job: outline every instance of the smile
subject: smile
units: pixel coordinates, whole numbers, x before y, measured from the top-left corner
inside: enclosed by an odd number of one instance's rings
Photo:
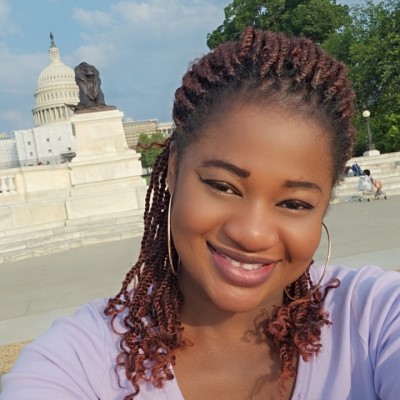
[[[246,263],[235,260],[231,258],[224,254],[220,253],[219,252],[220,255],[230,262],[232,266],[238,268],[242,268],[249,271],[258,269],[262,267],[264,265],[260,263]]]
[[[263,259],[256,257],[250,259],[247,257],[230,254],[226,254],[227,251],[223,251],[208,244],[208,247],[214,260],[214,264],[221,276],[231,284],[238,286],[251,287],[259,285],[268,279],[277,263],[277,260]]]

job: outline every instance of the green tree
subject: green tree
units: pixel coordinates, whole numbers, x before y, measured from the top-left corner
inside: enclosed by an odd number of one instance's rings
[[[207,45],[211,48],[239,36],[247,25],[273,31],[281,31],[290,36],[302,35],[310,38],[339,59],[347,64],[356,93],[357,114],[354,120],[357,131],[356,155],[360,155],[365,151],[367,144],[365,121],[361,116],[363,110],[368,109],[371,113],[370,123],[374,143],[381,152],[400,151],[400,2],[396,0],[383,0],[377,4],[370,0],[351,8],[339,5],[333,0],[233,0],[225,9],[225,18],[222,25],[207,36]]]
[[[224,9],[225,17],[223,24],[207,35],[207,44],[210,49],[215,48],[219,44],[235,38],[248,26],[252,26],[263,29],[278,32],[283,32],[290,36],[305,36],[320,44],[333,32],[344,26],[348,22],[349,16],[349,10],[347,6],[337,5],[335,0],[234,0]]]
[[[161,132],[157,132],[150,135],[145,133],[141,133],[138,140],[138,144],[135,149],[141,154],[141,162],[143,168],[152,168],[158,156],[162,150],[163,144],[165,141],[165,137]]]
[[[331,34],[324,44],[324,48],[346,63],[350,70],[350,74],[357,96],[357,116],[355,120],[358,134],[357,140],[356,155],[360,155],[366,147],[365,124],[361,116],[363,110],[368,109],[371,113],[370,121],[374,144],[382,152],[400,151],[400,61],[400,3],[396,0],[386,0],[376,4],[369,0],[362,5],[355,6],[351,11],[352,21],[340,31]]]
[[[285,13],[282,18],[282,23],[283,31],[292,36],[304,36],[309,38],[320,45],[334,32],[341,28],[350,21],[348,6],[337,5],[335,1],[325,0],[310,0],[301,3],[291,10]]]

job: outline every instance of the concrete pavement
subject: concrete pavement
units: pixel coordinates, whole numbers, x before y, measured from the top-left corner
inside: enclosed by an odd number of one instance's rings
[[[49,327],[55,318],[72,314],[79,305],[97,298],[111,296],[117,292],[126,273],[137,255],[140,244],[140,238],[135,238],[111,242],[73,249],[66,252],[46,255],[0,265],[0,345],[35,338]],[[368,202],[340,203],[332,205],[325,219],[330,231],[332,240],[332,253],[331,264],[336,263],[358,268],[366,264],[380,265],[385,269],[400,269],[400,195],[389,199]],[[323,235],[320,247],[315,258],[318,261],[324,262],[326,250],[326,239]]]

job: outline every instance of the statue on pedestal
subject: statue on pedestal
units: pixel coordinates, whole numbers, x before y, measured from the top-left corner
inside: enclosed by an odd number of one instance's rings
[[[99,72],[96,67],[85,62],[83,62],[74,68],[75,74],[75,80],[79,88],[79,103],[73,107],[75,113],[92,112],[111,110],[115,110],[117,108],[113,106],[108,106],[105,104],[104,95],[101,89],[101,82]]]

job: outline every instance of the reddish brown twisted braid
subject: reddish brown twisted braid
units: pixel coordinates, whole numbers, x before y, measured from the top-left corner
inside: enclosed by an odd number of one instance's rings
[[[183,347],[185,343],[182,337],[179,316],[182,300],[176,277],[170,272],[167,251],[167,213],[170,197],[166,184],[170,139],[165,144],[163,151],[158,158],[154,167],[146,197],[144,216],[144,232],[141,244],[141,249],[138,260],[127,274],[122,284],[122,288],[114,298],[110,299],[104,313],[112,318],[113,328],[116,315],[122,314],[126,332],[121,335],[121,351],[117,359],[117,368],[123,369],[127,379],[133,384],[134,392],[124,399],[132,399],[139,391],[139,382],[143,380],[151,381],[155,387],[162,387],[164,380],[173,378],[169,365],[174,364],[174,350],[179,347]],[[150,361],[153,365],[150,376],[146,371],[146,365]],[[134,297],[131,288],[132,282],[134,286]]]
[[[117,363],[133,386],[135,392],[125,398],[132,399],[139,391],[140,380],[151,381],[155,387],[160,387],[165,380],[173,379],[168,364],[174,364],[174,351],[187,345],[184,340],[179,316],[183,300],[176,278],[168,268],[166,235],[168,202],[170,198],[166,185],[170,142],[173,141],[179,158],[183,156],[186,147],[197,140],[210,118],[228,107],[231,101],[246,101],[265,108],[277,105],[317,121],[329,134],[326,138],[331,145],[331,166],[332,187],[339,181],[346,162],[351,156],[354,133],[351,122],[354,110],[354,94],[346,75],[346,68],[305,38],[289,39],[282,34],[269,33],[248,28],[238,41],[224,44],[193,63],[183,78],[181,87],[176,91],[173,113],[176,128],[173,136],[156,162],[147,194],[144,218],[144,234],[138,261],[127,274],[120,291],[115,298],[110,299],[105,312],[114,319],[119,314],[123,315],[127,332],[122,335],[121,348]],[[280,352],[283,379],[295,375],[298,354],[306,360],[320,351],[321,329],[330,322],[323,308],[323,300],[327,291],[338,286],[339,282],[333,282],[325,288],[325,292],[316,291],[311,296],[307,296],[313,285],[308,271],[287,288],[290,295],[299,300],[291,300],[285,295],[282,306],[276,308],[270,321],[265,321],[265,331]],[[133,281],[135,285],[134,296],[129,288]]]

